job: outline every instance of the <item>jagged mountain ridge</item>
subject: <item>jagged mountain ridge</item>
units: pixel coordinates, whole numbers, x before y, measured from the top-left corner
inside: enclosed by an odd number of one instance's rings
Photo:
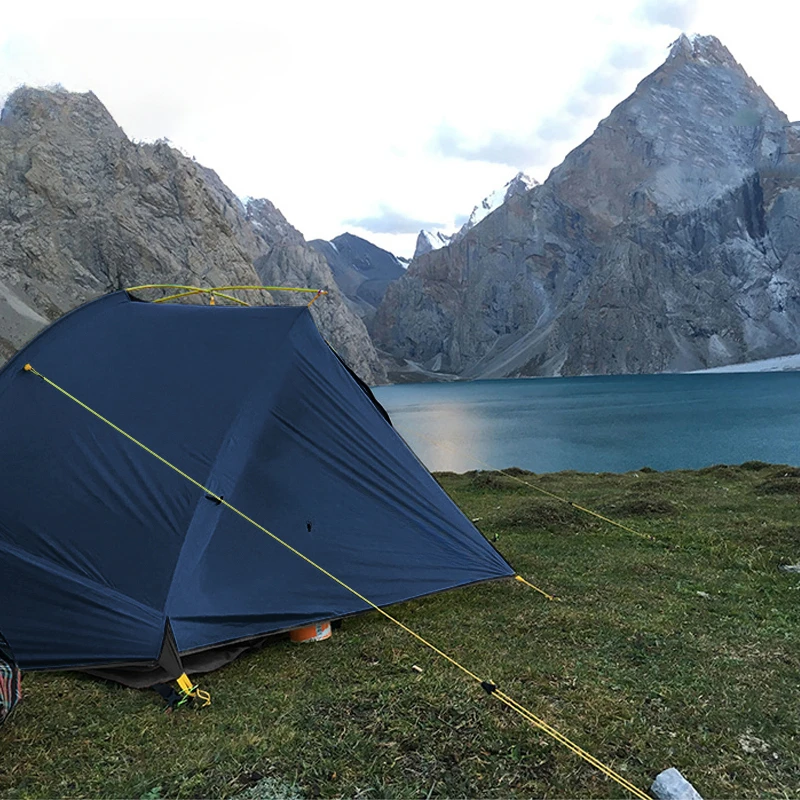
[[[94,94],[24,88],[11,94],[0,116],[0,315],[0,362],[8,358],[44,325],[83,302],[111,290],[147,283],[197,284],[206,286],[266,284],[326,288],[331,294],[311,307],[320,329],[352,367],[369,383],[382,382],[386,377],[362,321],[346,306],[326,263],[268,200],[249,201],[246,208],[213,172],[164,143],[133,144]],[[287,303],[307,302],[307,297],[282,293],[271,298],[260,293],[252,300]]]
[[[365,318],[371,317],[380,303],[389,284],[404,275],[407,264],[391,253],[362,238],[349,233],[344,233],[329,241],[319,239],[308,241],[310,245],[325,258],[341,291],[351,302],[356,313]]]
[[[617,106],[588,140],[571,152],[542,185],[510,199],[457,242],[413,261],[406,276],[389,288],[371,329],[375,343],[392,357],[408,360],[426,369],[466,377],[597,374],[689,370],[798,352],[800,341],[800,125],[791,123],[716,38],[681,36],[664,64],[640,83],[633,95]]]
[[[424,229],[418,234],[413,259],[460,240],[476,225],[511,197],[524,194],[540,182],[527,176],[524,172],[520,171],[508,182],[502,187],[494,191],[474,207],[467,220],[458,230],[451,234],[447,234],[440,231],[433,232]]]

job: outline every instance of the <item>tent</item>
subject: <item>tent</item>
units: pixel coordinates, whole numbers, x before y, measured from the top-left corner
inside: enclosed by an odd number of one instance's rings
[[[87,303],[49,326],[0,370],[0,625],[24,669],[88,669],[132,685],[143,685],[215,667],[263,636],[368,610],[370,606],[218,501],[224,499],[380,607],[463,585],[514,575],[512,568],[451,501],[394,430],[379,403],[321,337],[306,306],[240,307],[147,303],[121,291]],[[27,364],[153,451],[149,453],[29,370]],[[172,464],[209,491],[204,491],[164,463]]]

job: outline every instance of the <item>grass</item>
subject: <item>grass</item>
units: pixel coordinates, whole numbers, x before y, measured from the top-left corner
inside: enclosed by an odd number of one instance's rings
[[[661,770],[674,765],[708,798],[790,798],[800,789],[798,601],[800,578],[777,567],[800,562],[800,470],[750,462],[690,471],[587,475],[569,472],[536,476],[513,469],[512,474],[655,537],[652,542],[612,527],[498,473],[439,474],[439,482],[524,577],[561,599],[555,603],[512,580],[478,585],[396,606],[392,613],[483,677],[491,677],[503,690],[644,790]],[[159,696],[72,674],[28,674],[24,679],[25,700],[0,732],[0,796],[7,798],[65,797],[163,798],[170,797],[483,797],[604,798],[625,796],[624,790],[508,710],[374,612],[349,621],[326,643],[296,646],[283,639],[199,680],[213,696],[212,707],[165,714]]]

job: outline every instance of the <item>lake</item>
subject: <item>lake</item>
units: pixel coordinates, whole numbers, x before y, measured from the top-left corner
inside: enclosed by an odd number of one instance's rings
[[[750,460],[800,465],[800,372],[764,373],[685,374],[552,378],[395,385],[373,390],[399,432],[430,470],[461,472],[474,469],[500,469],[515,465],[538,473],[571,469],[586,472],[623,472],[648,466],[658,470],[693,469],[719,463],[735,464]]]

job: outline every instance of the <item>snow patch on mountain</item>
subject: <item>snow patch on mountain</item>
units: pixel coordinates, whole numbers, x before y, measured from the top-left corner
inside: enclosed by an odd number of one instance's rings
[[[454,235],[455,234],[445,234],[441,232],[433,232],[422,229],[419,234],[417,240],[413,259],[422,255],[449,245]]]
[[[415,249],[414,258],[446,246],[461,239],[474,227],[513,196],[522,194],[539,185],[538,181],[519,171],[516,176],[499,189],[495,190],[474,207],[467,221],[462,225],[460,229],[451,234],[447,234],[440,231],[433,232],[425,230],[420,231]]]
[[[790,355],[748,362],[732,364],[701,370],[695,370],[690,374],[701,373],[724,373],[796,371],[800,370],[800,353]]]
[[[523,194],[538,185],[538,181],[529,177],[524,172],[519,172],[512,180],[508,182],[500,189],[496,190],[484,199],[479,205],[475,206],[467,221],[454,236],[455,241],[462,238],[469,230],[498,208],[512,196]]]

